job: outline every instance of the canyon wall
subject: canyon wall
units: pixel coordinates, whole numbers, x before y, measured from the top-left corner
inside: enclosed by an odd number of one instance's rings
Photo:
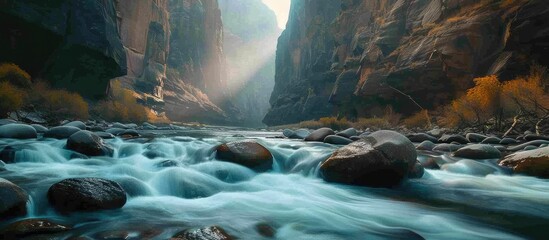
[[[507,80],[527,73],[534,62],[548,67],[549,37],[549,2],[541,0],[521,0],[511,1],[489,0],[480,1],[466,0],[353,0],[327,1],[320,7],[321,1],[293,0],[290,21],[278,44],[275,87],[271,100],[272,109],[263,121],[270,125],[292,123],[331,115],[353,119],[363,117],[381,116],[387,105],[404,114],[411,114],[420,110],[408,95],[425,108],[433,109],[443,105],[472,86],[474,77],[497,74],[501,80]],[[329,8],[323,8],[328,4],[334,4]]]
[[[276,42],[281,31],[278,27],[275,13],[260,0],[219,0],[224,28],[224,52],[227,59],[227,74],[228,90],[232,100],[241,112],[242,120],[241,125],[248,126],[262,126],[262,120],[270,107],[269,98],[274,86]]]

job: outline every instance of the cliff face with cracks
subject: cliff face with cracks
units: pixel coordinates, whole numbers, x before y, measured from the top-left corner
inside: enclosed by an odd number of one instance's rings
[[[110,79],[116,78],[121,79],[125,86],[135,91],[143,103],[160,112],[166,112],[167,116],[176,121],[198,121],[212,123],[231,123],[237,121],[238,111],[231,103],[230,98],[226,92],[226,79],[225,61],[223,53],[223,26],[217,0],[106,0],[102,1],[90,0],[58,0],[46,1],[30,0],[26,1],[0,0],[0,61],[13,62],[30,72],[33,77],[49,80],[54,86],[80,92],[86,97],[99,99],[106,95]]]
[[[379,116],[387,105],[399,112],[409,114],[420,110],[405,94],[409,95],[425,108],[437,108],[472,86],[474,77],[496,74],[504,81],[527,73],[532,62],[548,66],[549,62],[543,56],[549,53],[549,47],[546,43],[549,37],[549,2],[540,0],[510,1],[489,0],[483,1],[461,0],[416,0],[412,1],[396,0],[344,0],[329,10],[334,17],[326,19],[326,10],[302,0],[293,0],[289,26],[279,41],[276,84],[271,100],[272,109],[264,120],[266,124],[275,125],[289,123],[331,115],[345,116],[350,118]],[[323,53],[322,57],[302,53],[303,49],[319,54]]]

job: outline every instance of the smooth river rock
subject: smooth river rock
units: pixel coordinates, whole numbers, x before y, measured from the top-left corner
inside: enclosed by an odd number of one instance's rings
[[[273,164],[273,158],[271,152],[266,148],[260,144],[254,141],[247,140],[245,141],[241,141],[226,143],[221,145],[217,147],[216,158],[221,161],[225,161],[235,163],[252,169],[261,172],[267,171],[271,169]]]
[[[508,167],[512,168],[514,173],[518,174],[522,174],[536,177],[540,178],[549,179],[549,147],[545,147],[528,151],[518,152],[507,156],[499,163],[501,166]]]
[[[322,177],[325,181],[355,185],[374,187],[392,187],[401,183],[408,175],[409,170],[416,164],[417,154],[413,143],[406,137],[394,131],[378,131],[358,141],[352,143],[335,151],[320,167],[320,172]]]
[[[67,123],[62,126],[69,126],[76,127],[82,130],[86,130],[86,126],[87,127],[85,123],[81,121],[74,121]]]
[[[234,239],[222,228],[217,226],[206,227],[202,228],[187,230],[181,232],[174,235],[172,239],[177,240],[230,240]]]
[[[326,137],[330,135],[335,135],[335,133],[332,129],[328,128],[321,128],[314,131],[303,140],[308,141],[323,142]]]
[[[461,135],[457,134],[452,134],[454,135],[443,135],[438,141],[438,142],[443,143],[449,143],[456,142],[462,144],[466,144],[470,142],[467,139]]]
[[[467,133],[466,136],[466,138],[469,142],[474,143],[479,143],[488,138],[488,136],[476,133]]]
[[[339,132],[335,135],[341,136],[346,138],[350,138],[351,137],[356,136],[358,135],[358,131],[354,128],[349,128],[347,129]]]
[[[415,134],[411,134],[407,135],[407,137],[410,141],[414,142],[418,142],[418,143],[426,141],[437,142],[438,140],[437,138],[428,134],[424,133],[413,133]]]
[[[56,209],[61,212],[88,211],[92,211],[114,209],[120,208],[124,206],[127,200],[126,193],[122,187],[116,182],[104,179],[96,178],[74,178],[64,180],[53,185],[49,188],[47,196],[50,203]]]
[[[0,231],[0,237],[3,239],[18,239],[37,234],[49,234],[61,232],[71,230],[70,226],[59,224],[46,219],[27,219],[12,223]]]
[[[0,219],[4,219],[12,217],[21,216],[26,215],[27,211],[26,205],[29,200],[28,194],[22,189],[18,186],[7,180],[0,177]]]
[[[473,145],[469,145],[459,149],[453,154],[456,157],[471,159],[497,159],[501,158],[501,153],[498,149],[491,145],[485,144],[475,144]]]
[[[70,126],[57,126],[59,127],[54,127],[49,129],[48,131],[44,133],[44,137],[47,138],[64,139],[68,138],[75,133],[81,131],[81,129],[76,127]]]
[[[30,139],[37,138],[37,133],[36,129],[29,125],[23,124],[11,123],[13,124],[9,124],[1,126],[0,127],[0,138],[22,139]]]
[[[350,139],[342,136],[336,135],[328,135],[324,140],[325,143],[339,145],[345,145],[349,144],[353,142],[354,141]]]
[[[89,131],[85,130],[82,130],[76,133],[75,133],[68,138],[66,148],[88,156],[112,156],[114,152],[112,148],[106,145],[101,137]]]

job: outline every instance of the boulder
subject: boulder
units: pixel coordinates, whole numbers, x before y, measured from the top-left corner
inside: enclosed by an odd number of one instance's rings
[[[410,141],[414,142],[418,142],[418,143],[426,141],[435,142],[439,141],[438,140],[437,138],[425,133],[415,133],[413,134],[407,135],[407,137]]]
[[[22,189],[16,185],[9,181],[4,179],[0,178],[0,219],[4,219],[12,217],[23,216],[27,214],[27,210],[26,205],[29,200],[28,194]]]
[[[0,126],[6,125],[9,124],[17,123],[17,121],[10,119],[0,119]]]
[[[8,124],[6,125],[0,126],[0,138],[22,139],[30,139],[37,138],[37,131],[31,126],[25,124],[21,124],[13,123],[12,124]]]
[[[532,150],[519,152],[506,156],[499,164],[499,165],[512,168],[514,173],[518,174],[522,174],[536,177],[540,178],[549,179],[549,147],[545,147]]]
[[[482,141],[480,142],[483,144],[498,144],[500,143],[502,139],[495,137],[488,137]]]
[[[43,125],[37,124],[33,124],[31,125],[37,132],[38,133],[44,133],[49,130],[47,129],[49,128],[44,127]]]
[[[417,153],[414,146],[410,140],[404,136],[396,132],[390,131],[378,131],[370,135],[337,150],[321,165],[320,170],[321,175],[325,181],[355,185],[375,187],[391,187],[400,184],[407,177],[409,170],[413,167],[416,162]]]
[[[456,157],[471,159],[497,159],[501,158],[501,153],[498,149],[493,146],[486,144],[476,144],[472,145],[469,145],[459,149],[453,155]]]
[[[102,138],[95,134],[86,130],[82,130],[76,133],[75,133],[68,138],[66,148],[88,156],[113,156],[114,150],[110,147],[105,144]]]
[[[357,136],[358,135],[358,131],[354,128],[349,128],[347,129],[339,132],[335,135],[341,136],[347,138],[349,138],[353,136]]]
[[[467,133],[466,136],[466,138],[469,142],[474,143],[479,143],[489,137],[481,134],[475,133]]]
[[[67,231],[73,229],[69,226],[58,224],[46,219],[27,219],[12,223],[0,231],[0,236],[3,239],[16,239],[37,234],[49,234],[62,232]]]
[[[60,126],[51,128],[46,132],[42,135],[46,138],[64,139],[68,138],[75,133],[81,131],[81,129],[76,127],[70,126]]]
[[[435,148],[436,144],[428,140],[426,140],[419,144],[416,148],[418,150],[431,151]]]
[[[268,149],[256,142],[247,140],[245,141],[241,141],[226,143],[221,145],[217,147],[216,157],[218,160],[230,162],[238,164],[255,170],[260,172],[267,171],[271,169],[273,164],[273,158],[271,153]]]
[[[62,126],[67,126],[76,127],[82,130],[86,130],[86,124],[81,121],[74,121],[67,123]]]
[[[174,235],[172,239],[191,240],[230,240],[234,239],[222,228],[217,226],[206,227],[202,228],[187,230],[181,232]]]
[[[342,136],[336,135],[328,135],[324,140],[325,143],[339,145],[345,145],[349,144],[353,142],[354,141],[350,139]]]
[[[104,179],[96,178],[73,178],[64,180],[55,184],[50,187],[47,194],[49,202],[60,212],[86,211],[90,211],[114,209],[120,208],[124,206],[126,202],[126,193],[122,187],[116,182]]]
[[[321,128],[319,129],[318,129],[309,134],[304,140],[306,141],[310,141],[323,142],[326,137],[330,135],[335,135],[335,133],[332,129],[328,128]]]
[[[409,172],[408,175],[409,178],[420,178],[424,176],[425,170],[422,164],[418,161],[416,161],[416,162],[412,167]]]
[[[438,141],[438,142],[443,143],[449,143],[456,142],[462,144],[466,144],[470,142],[467,139],[461,135],[457,134],[452,134],[454,135],[443,135]]]

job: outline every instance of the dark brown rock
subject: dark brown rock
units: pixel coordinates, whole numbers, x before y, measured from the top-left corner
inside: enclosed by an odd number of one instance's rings
[[[235,239],[229,235],[223,228],[216,226],[209,226],[211,227],[200,228],[196,229],[186,230],[177,234],[172,237],[176,239],[187,240],[230,240]]]
[[[508,167],[512,168],[514,173],[518,174],[522,174],[536,177],[540,178],[549,179],[549,147],[545,147],[528,151],[518,152],[507,156],[499,163],[501,166]]]
[[[252,141],[239,141],[237,142],[232,142],[221,145],[217,147],[216,157],[218,160],[236,163],[261,172],[270,170],[272,168],[273,160],[272,155],[268,149],[256,142]]]
[[[66,179],[51,186],[48,191],[48,200],[58,211],[62,212],[85,211],[92,211],[114,209],[120,208],[124,206],[126,202],[126,194],[123,188],[118,183],[108,180],[97,178],[75,178],[71,179]]]
[[[26,205],[29,200],[28,194],[22,189],[16,185],[4,179],[0,178],[0,219],[10,218],[11,217],[22,216],[26,214],[27,210]]]
[[[61,232],[73,229],[69,226],[56,223],[46,219],[27,219],[20,221],[16,222],[9,225],[0,232],[0,236],[3,239],[15,239],[20,238],[31,235],[40,234],[49,234]]]
[[[304,140],[306,141],[310,141],[323,142],[326,137],[330,135],[335,135],[335,133],[332,129],[328,128],[321,128],[319,129],[318,129],[309,134]]]
[[[91,132],[86,130],[82,130],[70,136],[67,141],[67,148],[69,149],[88,156],[112,156],[114,150],[110,147],[105,144],[102,138],[95,134]]]

